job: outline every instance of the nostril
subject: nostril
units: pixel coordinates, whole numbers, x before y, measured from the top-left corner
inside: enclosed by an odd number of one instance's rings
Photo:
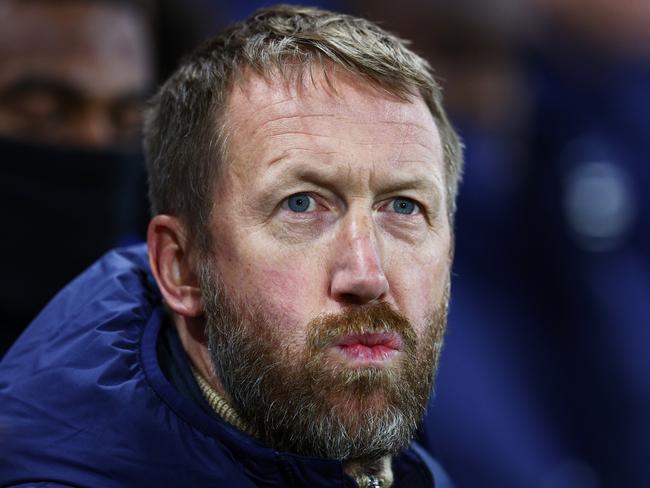
[[[351,293],[343,293],[341,294],[340,295],[340,301],[346,303],[357,305],[365,304],[368,301],[359,295]]]
[[[384,299],[388,291],[388,283],[386,279],[383,275],[379,276],[375,279],[365,279],[345,272],[337,274],[332,280],[330,292],[333,298],[342,303],[353,305],[360,305],[375,301]]]

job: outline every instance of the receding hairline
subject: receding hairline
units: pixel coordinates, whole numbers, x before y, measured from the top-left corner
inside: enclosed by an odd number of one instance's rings
[[[245,67],[235,74],[225,94],[222,105],[215,116],[222,121],[221,130],[233,130],[231,114],[232,114],[234,97],[238,91],[249,102],[259,80],[268,87],[274,88],[278,87],[286,97],[276,102],[271,101],[268,106],[291,101],[298,102],[305,96],[312,96],[315,92],[309,92],[309,88],[322,89],[329,97],[343,99],[345,87],[350,88],[363,96],[367,94],[367,100],[384,100],[398,104],[407,104],[420,105],[426,113],[430,120],[436,133],[436,139],[440,142],[441,134],[435,117],[422,94],[415,90],[409,92],[397,93],[384,86],[379,85],[360,73],[346,69],[326,59],[326,62],[316,62],[300,65],[296,64],[290,71],[268,70],[260,72],[249,67]],[[444,158],[441,147],[440,157]]]
[[[234,90],[239,89],[246,92],[255,78],[260,79],[271,85],[280,85],[287,94],[294,93],[301,95],[306,87],[323,88],[331,96],[340,96],[338,86],[349,85],[360,91],[365,91],[371,96],[384,98],[397,102],[407,103],[420,99],[426,103],[421,93],[414,87],[401,86],[397,87],[383,83],[377,81],[363,72],[351,70],[328,59],[317,59],[304,62],[297,61],[293,64],[274,65],[261,70],[246,64],[233,71],[230,81],[226,90],[226,102],[231,98]]]

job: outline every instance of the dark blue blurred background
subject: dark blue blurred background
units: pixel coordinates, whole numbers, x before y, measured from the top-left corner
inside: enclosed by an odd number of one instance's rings
[[[540,0],[516,1],[430,0],[359,0],[347,2],[304,2],[364,16],[414,42],[412,47],[430,60],[443,87],[446,105],[466,145],[466,171],[456,223],[456,253],[449,329],[433,402],[420,435],[423,444],[443,463],[458,487],[528,487],[551,488],[650,487],[650,298],[650,28],[650,2],[617,2],[613,0]],[[3,239],[4,267],[2,312],[6,319],[0,353],[61,285],[111,246],[142,238],[146,219],[143,181],[129,191],[143,214],[119,208],[113,233],[90,243],[82,237],[59,258],[43,259],[44,244],[28,234],[38,225],[23,203],[44,181],[19,184],[20,196],[9,199],[10,158],[22,148],[5,145],[1,153],[5,186],[1,186],[7,235],[29,236]],[[231,21],[241,19],[266,2],[169,1],[143,2],[154,67],[149,90],[170,73],[182,54]],[[27,281],[22,263],[29,257],[44,262]],[[36,297],[19,310],[11,296]],[[21,276],[28,291],[17,293],[15,276]],[[52,271],[52,259],[60,265],[61,272]],[[84,248],[83,260],[74,249]]]

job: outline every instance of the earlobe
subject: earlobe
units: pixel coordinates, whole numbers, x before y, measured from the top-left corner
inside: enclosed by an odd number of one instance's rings
[[[166,215],[157,215],[151,221],[148,228],[147,239],[150,267],[166,303],[175,313],[187,317],[196,317],[204,313],[199,285],[190,260],[184,227],[177,218]]]

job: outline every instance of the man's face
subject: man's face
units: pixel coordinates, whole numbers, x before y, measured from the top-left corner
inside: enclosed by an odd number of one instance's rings
[[[25,2],[10,0],[0,4],[0,135],[34,142],[89,147],[102,147],[137,143],[141,119],[142,101],[151,82],[151,62],[147,35],[144,20],[139,13],[127,7],[103,2],[68,1],[63,2],[45,1]]]
[[[269,81],[250,75],[232,91],[226,116],[229,160],[216,184],[211,226],[213,243],[212,258],[203,264],[203,291],[213,360],[226,392],[241,414],[275,447],[315,455],[344,458],[380,455],[402,448],[412,434],[424,410],[445,326],[451,239],[446,202],[442,148],[434,120],[420,97],[407,103],[372,88],[362,80],[332,70],[328,73],[332,87],[317,70],[302,83],[287,83],[275,78]]]

